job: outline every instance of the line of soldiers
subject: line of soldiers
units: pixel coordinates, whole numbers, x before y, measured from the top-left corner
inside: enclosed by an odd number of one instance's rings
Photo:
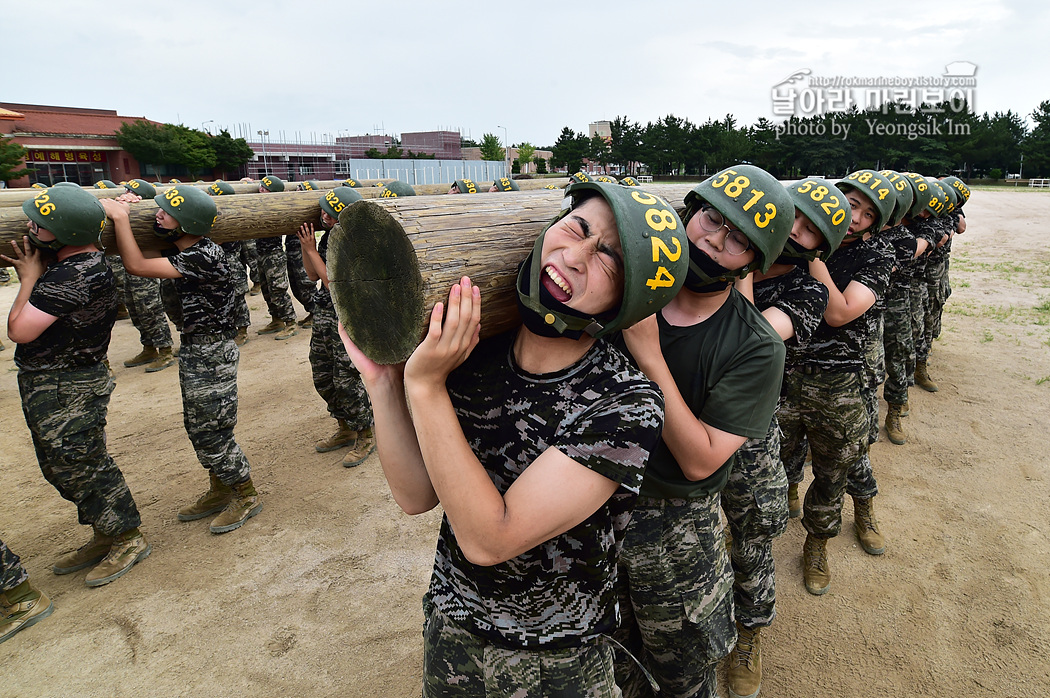
[[[616,578],[621,620],[613,635],[638,661],[616,662],[616,682],[627,695],[648,695],[654,683],[669,695],[714,695],[716,665],[729,654],[730,695],[757,697],[762,680],[760,631],[776,617],[772,542],[799,514],[808,533],[802,554],[806,590],[819,596],[831,587],[826,541],[839,533],[844,493],[853,496],[856,533],[865,551],[876,556],[886,549],[872,503],[878,491],[867,448],[879,432],[877,386],[886,377],[887,435],[903,444],[899,419],[907,410],[908,383],[935,391],[926,363],[948,292],[947,259],[952,235],[965,229],[960,210],[970,192],[960,180],[860,169],[836,184],[811,177],[785,187],[759,168],[742,164],[716,174],[691,191],[677,211],[640,189],[625,200],[634,183],[591,182],[580,172],[570,187],[573,208],[563,212],[564,220],[602,220],[592,199],[599,196],[611,205],[624,249],[620,256],[630,284],[637,259],[660,249],[654,242],[642,251],[625,237],[640,224],[623,212],[640,203],[651,207],[641,220],[653,230],[683,229],[689,235],[687,256],[664,245],[669,257],[689,265],[682,284],[663,267],[650,278],[654,290],[668,277],[681,289],[661,311],[608,337],[663,393],[668,421],[647,462],[629,525],[615,534],[623,537]],[[315,385],[339,424],[335,435],[317,444],[318,452],[350,444],[356,465],[375,448],[368,377],[364,381],[338,342],[326,275],[327,231],[315,246],[315,229],[308,223],[297,232],[307,279],[323,281],[315,299],[311,358]],[[167,232],[178,249],[171,257],[143,261],[125,224],[126,204],[105,203],[105,212],[118,226],[118,246],[132,273],[195,281],[198,287],[177,292],[183,309],[204,280],[202,263],[191,264],[179,254],[209,249],[208,197],[189,187],[159,195],[158,230]],[[95,536],[62,571],[100,564],[87,583],[113,581],[150,552],[131,517],[111,522],[49,476],[62,495],[77,503],[82,523],[95,527]],[[209,455],[187,417],[187,431],[212,480],[210,490],[178,515],[183,521],[220,512],[212,531],[232,530],[262,509],[241,453],[232,469]],[[535,334],[576,327],[577,337],[593,326],[573,312],[572,284],[555,270],[524,264],[518,292],[526,329]],[[232,419],[227,416],[223,443],[239,452],[231,436],[236,417],[236,303],[247,283],[234,293],[230,267],[240,254],[209,255],[210,265],[224,271],[215,306],[222,321],[197,344],[225,357],[218,367],[233,365]],[[5,637],[51,612],[45,595],[10,591],[28,582],[21,574],[5,575]],[[352,187],[338,187],[321,199],[321,229],[333,228],[341,209],[359,197]],[[38,237],[51,220],[40,212],[64,196],[53,187],[24,206]],[[50,432],[26,410],[42,469],[48,474]],[[35,307],[33,254],[27,246],[12,259]],[[62,261],[87,238],[52,231]],[[810,452],[814,480],[801,505],[797,491]],[[185,382],[201,374],[179,362],[187,415],[195,411]],[[433,587],[429,603],[461,594],[452,582]],[[9,335],[23,348],[38,342],[9,321]],[[36,368],[16,353],[21,374],[48,374],[51,368]],[[183,325],[183,351],[194,346],[194,328]],[[60,318],[59,307],[42,301],[42,311]],[[386,196],[415,193],[394,183]],[[107,400],[112,385],[90,386]],[[730,523],[727,549],[719,513]],[[20,316],[27,303],[15,303],[11,316]],[[26,389],[22,402],[33,403],[34,390]],[[586,638],[593,626],[573,629]],[[487,627],[480,617],[470,633]]]

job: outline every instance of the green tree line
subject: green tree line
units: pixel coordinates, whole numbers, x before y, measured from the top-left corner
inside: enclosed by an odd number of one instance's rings
[[[124,122],[116,134],[118,144],[140,163],[158,166],[165,165],[183,166],[194,176],[219,170],[225,178],[229,172],[235,172],[255,154],[243,138],[232,138],[225,129],[217,135],[175,124],[157,124],[137,119],[134,123]]]
[[[643,125],[621,115],[611,122],[611,138],[589,137],[565,126],[553,147],[552,163],[574,172],[582,168],[584,159],[603,168],[614,165],[633,174],[639,164],[654,175],[698,176],[712,173],[736,163],[751,162],[784,179],[816,174],[838,177],[861,168],[893,169],[931,174],[957,174],[965,178],[1002,177],[1004,173],[1019,173],[1023,157],[1023,174],[1029,177],[1050,177],[1050,100],[1044,101],[1031,113],[1031,127],[1014,111],[976,114],[967,107],[956,113],[948,103],[910,108],[900,105],[799,118],[776,122],[763,118],[751,125],[739,125],[732,115],[698,124],[672,114]]]

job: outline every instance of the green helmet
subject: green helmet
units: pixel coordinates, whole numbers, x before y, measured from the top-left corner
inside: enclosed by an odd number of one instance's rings
[[[619,184],[626,186],[633,187],[639,187],[640,183],[632,176],[627,176],[619,179]]]
[[[548,225],[536,240],[533,250],[519,269],[517,285],[519,303],[527,310],[534,312],[544,324],[560,335],[570,332],[585,332],[594,337],[600,337],[625,328],[661,309],[676,295],[684,283],[688,270],[687,239],[684,226],[672,206],[659,197],[637,190],[631,190],[607,183],[586,182],[572,184],[566,191],[566,206],[557,218]],[[546,307],[541,297],[542,247],[548,229],[571,212],[580,195],[590,191],[597,192],[611,208],[615,219],[623,253],[624,287],[621,304],[611,319],[579,316],[565,311],[571,309]]]
[[[273,175],[266,175],[260,181],[260,186],[264,188],[269,192],[283,192],[285,189],[285,184],[283,180]]]
[[[67,181],[60,182],[56,182],[53,186],[60,187],[81,188],[79,184],[73,182]]]
[[[914,203],[915,199],[915,192],[910,180],[896,171],[890,170],[882,170],[878,172],[887,178],[894,189],[897,200],[889,225],[895,227],[900,225]]]
[[[569,177],[570,183],[582,183],[594,181],[586,172],[580,171],[575,173]]]
[[[462,179],[459,179],[454,182],[454,186],[458,189],[458,193],[464,194],[465,193],[477,193],[477,186],[473,180],[466,178]]]
[[[142,197],[143,199],[156,197],[157,193],[155,187],[150,183],[141,179],[134,179],[125,183],[125,189],[130,192]]]
[[[40,182],[37,182],[33,184],[32,183],[31,188],[40,189],[48,189],[47,185],[44,184]]]
[[[162,194],[153,197],[157,204],[165,211],[178,221],[180,228],[189,235],[208,236],[217,217],[217,209],[214,200],[202,191],[192,186],[183,187],[174,185]]]
[[[301,191],[315,191],[321,189],[320,183],[315,180],[309,180],[298,183],[298,189]]]
[[[168,183],[173,184],[180,184],[181,182],[182,181],[176,178],[170,178],[168,182]]]
[[[502,177],[494,180],[493,185],[499,191],[519,191],[520,188],[516,181],[507,177]]]
[[[875,223],[869,232],[877,232],[881,230],[891,221],[897,202],[896,191],[885,176],[871,169],[862,169],[852,173],[837,183],[838,188],[847,194],[850,189],[858,191],[873,202],[877,214]]]
[[[103,179],[94,183],[94,188],[99,189],[111,189],[119,187],[115,182],[107,179]]]
[[[31,235],[36,245],[56,250],[66,245],[86,245],[98,242],[106,225],[106,213],[97,197],[78,187],[60,187],[56,186],[40,191],[34,198],[23,201],[22,210],[34,223],[54,234],[56,240],[48,243],[42,242]]]
[[[934,194],[929,206],[929,209],[933,217],[940,218],[948,212],[949,198],[945,187],[941,185],[940,181],[928,176],[926,180]]]
[[[940,180],[943,185],[947,185],[955,190],[958,195],[958,199],[957,208],[961,208],[968,200],[970,196],[970,189],[960,178],[953,176],[949,176]]]
[[[546,189],[551,190],[555,190],[563,188],[558,186],[554,184],[548,184],[543,188]]]
[[[353,188],[358,188],[362,186],[358,181],[352,178],[347,178],[342,182],[342,186]]]
[[[954,213],[958,207],[960,199],[958,192],[953,187],[941,180],[937,181],[948,196],[948,201],[945,213]]]
[[[399,180],[394,180],[384,186],[380,196],[384,198],[406,196],[414,196],[416,193],[412,186]]]
[[[686,212],[684,218],[687,223],[704,202],[710,204],[728,221],[748,237],[756,251],[755,261],[739,271],[740,275],[745,275],[754,267],[766,272],[780,254],[790,234],[793,224],[795,207],[787,191],[776,178],[761,168],[745,163],[723,170],[702,182],[685,196]]]
[[[230,184],[222,180],[218,180],[210,185],[207,189],[208,193],[213,196],[227,195],[236,194],[234,187]]]
[[[319,202],[321,209],[330,216],[337,219],[345,207],[354,202],[363,198],[360,193],[356,192],[353,188],[346,186],[339,186],[326,192]]]
[[[591,181],[597,182],[608,183],[618,183],[618,180],[614,177],[607,175],[600,175],[592,176]]]
[[[936,196],[936,193],[921,174],[907,172],[909,173],[903,173],[912,185],[914,191],[915,197],[914,201],[907,215],[910,218],[917,218],[923,210],[928,210],[933,200]]]
[[[842,192],[829,181],[818,177],[808,177],[785,187],[796,209],[803,214],[817,227],[824,239],[816,250],[800,253],[804,258],[812,260],[818,258],[825,260],[839,247],[848,230],[851,219],[851,209]]]

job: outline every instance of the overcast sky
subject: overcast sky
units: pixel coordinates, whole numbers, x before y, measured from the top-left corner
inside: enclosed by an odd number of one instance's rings
[[[1050,77],[1042,57],[1050,31],[1050,2],[995,0],[958,0],[936,3],[709,2],[688,1],[522,2],[364,2],[313,0],[94,2],[59,0],[0,0],[0,40],[6,59],[0,80],[0,101],[106,109],[196,128],[269,131],[271,140],[347,135],[452,129],[478,140],[488,131],[512,143],[553,144],[564,125],[585,133],[590,122],[624,115],[642,124],[672,114],[700,123],[732,112],[742,125],[772,116],[771,89],[795,71],[809,69],[816,77],[941,76],[950,62],[967,61],[977,65],[976,112],[1013,110],[1026,117],[1041,101],[1050,99]]]

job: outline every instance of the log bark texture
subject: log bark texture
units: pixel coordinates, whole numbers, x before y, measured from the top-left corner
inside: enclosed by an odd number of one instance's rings
[[[354,343],[372,360],[386,365],[406,360],[427,332],[431,308],[439,301],[446,302],[450,287],[466,275],[480,288],[482,301],[481,335],[485,338],[520,325],[515,288],[518,265],[526,258],[540,232],[560,212],[563,196],[560,189],[529,192],[502,192],[498,194],[391,198],[358,201],[345,209],[339,217],[339,226],[329,239],[328,268],[332,298],[338,315]],[[677,206],[692,185],[668,185],[645,188]]]

